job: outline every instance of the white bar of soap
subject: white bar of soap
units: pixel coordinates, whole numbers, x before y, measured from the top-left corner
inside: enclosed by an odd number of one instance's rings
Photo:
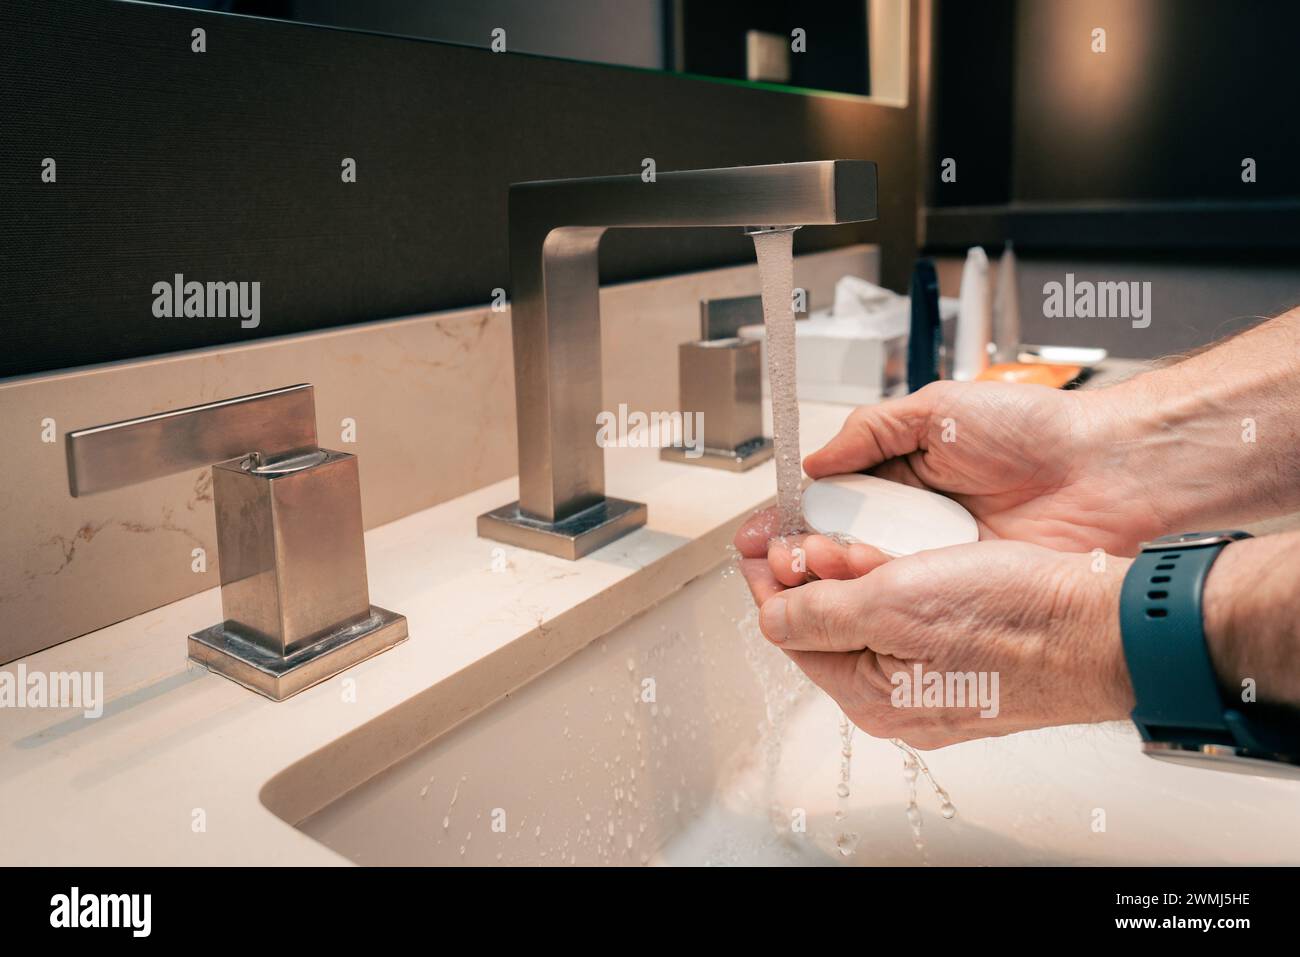
[[[945,496],[923,489],[863,474],[844,474],[816,480],[803,493],[804,518],[813,531],[827,535],[842,535],[875,547],[893,558],[924,550],[978,541],[977,521],[961,506]]]

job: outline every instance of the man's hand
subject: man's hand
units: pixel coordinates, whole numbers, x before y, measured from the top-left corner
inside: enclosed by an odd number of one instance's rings
[[[1192,528],[1226,527],[1300,509],[1300,433],[1294,424],[1300,398],[1300,308],[1190,358],[1097,392],[1073,393],[1023,385],[940,382],[900,399],[854,410],[837,437],[803,462],[812,477],[859,471],[947,493],[976,516],[982,540],[1003,538],[891,560],[866,544],[843,545],[813,534],[773,542],[773,512],[758,513],[736,535],[742,570],[761,608],[760,627],[866,731],[926,747],[1049,725],[1123,718],[1134,705],[1118,627],[1118,596],[1128,562],[1102,554],[1100,571],[1089,551],[1132,556],[1142,540]],[[1300,687],[1287,663],[1295,660],[1295,540],[1233,544],[1216,564],[1205,592],[1207,641],[1226,690],[1269,680],[1268,700],[1274,707],[1300,707]],[[978,718],[978,709],[899,709],[890,703],[893,676],[919,662],[926,672],[999,672],[999,716]]]
[[[1070,392],[1020,384],[936,382],[909,396],[854,410],[835,439],[805,459],[804,470],[814,478],[859,470],[946,493],[967,508],[981,525],[981,537],[1023,540],[1070,552],[1101,548],[1110,554],[1133,555],[1143,540],[1193,528],[1223,528],[1300,509],[1300,432],[1294,423],[1300,404],[1300,309],[1295,309],[1195,356],[1105,389]]]
[[[965,740],[1048,726],[1125,718],[1133,706],[1118,625],[1118,595],[1128,561],[1111,558],[1097,571],[1092,556],[1061,553],[1021,542],[984,542],[931,551],[892,560],[863,545],[844,550],[818,535],[799,540],[795,562],[822,579],[793,587],[792,548],[776,545],[768,557],[742,557],[742,569],[760,607],[760,626],[765,636],[781,649],[867,733],[879,737],[897,737],[918,748],[930,749]],[[897,673],[913,680],[917,663],[924,673],[972,675],[989,690],[996,671],[997,707],[968,700],[969,707],[896,707]]]
[[[1129,446],[1122,440],[1123,422],[1113,403],[1096,398],[1104,393],[1085,394],[1017,384],[937,382],[909,396],[853,410],[836,438],[804,460],[805,471],[814,478],[859,471],[946,493],[970,511],[980,525],[981,539],[1006,538],[1033,542],[1066,551],[1089,551],[1097,547],[1116,554],[1133,554],[1139,542],[1164,532],[1148,486],[1119,465]]]

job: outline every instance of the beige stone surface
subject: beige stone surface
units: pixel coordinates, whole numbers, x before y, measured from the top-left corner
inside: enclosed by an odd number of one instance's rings
[[[359,455],[365,527],[374,528],[515,474],[513,375],[508,314],[480,307],[67,371],[0,381],[0,442],[6,450],[0,506],[0,663],[211,588],[219,581],[209,469],[201,469],[86,498],[72,499],[68,492],[63,436],[67,431],[301,382],[314,383],[320,444]],[[613,286],[601,290],[606,406],[648,410],[677,408],[677,344],[697,336],[699,299],[758,292],[756,266],[749,265]],[[876,247],[854,246],[799,258],[795,282],[809,289],[815,304],[830,304],[835,280],[847,273],[875,279],[880,264]],[[341,443],[343,419],[356,421],[356,443]],[[206,572],[191,570],[196,547],[206,550]],[[57,442],[40,440],[45,419],[55,422]]]

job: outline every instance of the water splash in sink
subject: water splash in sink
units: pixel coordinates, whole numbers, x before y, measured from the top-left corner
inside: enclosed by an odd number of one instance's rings
[[[848,799],[851,793],[852,745],[855,727],[847,714],[840,712],[840,779],[836,789],[838,801],[834,817],[836,828],[834,843],[840,854],[845,857],[851,856],[856,850],[860,837],[856,832],[848,831],[845,822],[848,815]]]
[[[890,742],[903,752],[904,758],[903,764],[904,778],[908,793],[906,816],[912,831],[914,846],[924,856],[925,848],[922,830],[923,822],[917,795],[917,785],[918,777],[923,774],[940,801],[940,815],[947,820],[951,820],[956,814],[956,809],[951,801],[947,791],[937,782],[925,761],[917,751],[898,738],[893,738]]]

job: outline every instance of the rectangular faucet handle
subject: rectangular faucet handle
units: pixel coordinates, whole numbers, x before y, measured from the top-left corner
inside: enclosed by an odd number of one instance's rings
[[[742,326],[762,324],[764,320],[761,296],[754,295],[716,299],[700,300],[701,340],[705,341],[734,338]]]
[[[231,459],[256,451],[267,457],[317,449],[313,385],[299,384],[74,431],[67,435],[67,456],[70,493],[75,497],[114,489]]]
[[[749,325],[761,325],[764,321],[764,316],[761,295],[754,295],[716,299],[700,300],[701,328],[701,339],[705,341],[720,339],[736,338],[740,328]],[[796,319],[807,319],[808,310],[806,306],[796,313]]]

